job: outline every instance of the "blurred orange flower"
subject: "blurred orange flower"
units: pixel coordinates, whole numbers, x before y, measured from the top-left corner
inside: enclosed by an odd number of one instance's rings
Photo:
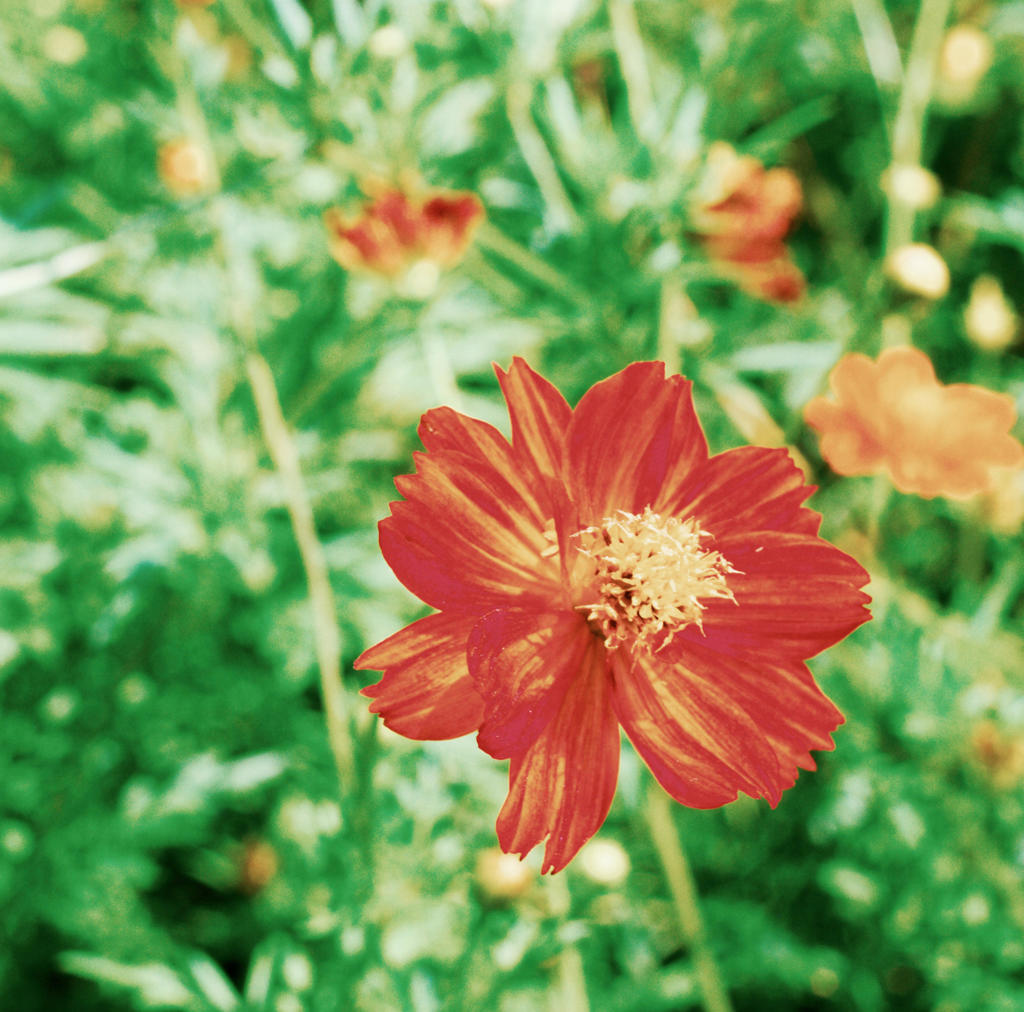
[[[802,272],[791,259],[788,249],[783,241],[802,205],[802,192],[799,180],[790,170],[783,168],[766,169],[755,157],[739,155],[728,143],[716,142],[709,150],[702,193],[691,209],[691,219],[702,240],[709,257],[746,291],[768,301],[791,302],[800,298],[806,286]]]
[[[216,185],[216,171],[211,158],[204,147],[190,138],[182,137],[160,145],[157,155],[157,168],[161,181],[172,194],[178,197],[194,196],[214,189]]]
[[[816,397],[805,407],[805,421],[821,434],[821,452],[831,467],[842,475],[862,475],[887,471],[898,490],[928,498],[939,496],[961,499],[991,488],[994,468],[1024,465],[1024,447],[1008,433],[1017,418],[1013,398],[970,384],[940,384],[927,354],[908,346],[883,350],[876,362],[857,352],[843,357],[828,378],[835,398]]]
[[[332,256],[345,268],[394,277],[421,259],[431,261],[440,267],[448,267],[462,258],[483,215],[483,205],[474,193],[436,191],[424,198],[413,197],[404,190],[392,187],[375,187],[376,191],[358,213],[350,215],[335,207],[325,213]]]

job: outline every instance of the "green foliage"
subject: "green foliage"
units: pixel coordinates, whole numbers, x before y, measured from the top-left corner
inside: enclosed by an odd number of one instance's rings
[[[477,869],[506,787],[505,770],[466,741],[418,745],[367,723],[353,659],[420,612],[378,556],[374,528],[411,458],[419,413],[443,401],[501,425],[493,362],[524,354],[572,399],[632,360],[669,356],[693,381],[714,451],[751,439],[727,394],[740,388],[814,466],[827,536],[871,562],[876,619],[812,666],[847,718],[836,747],[772,810],[744,799],[718,812],[675,811],[701,889],[709,933],[738,1009],[995,1010],[1024,1008],[1024,686],[1024,556],[1014,503],[926,501],[890,492],[882,479],[838,478],[823,464],[799,414],[839,356],[911,332],[946,381],[976,382],[1024,401],[1020,346],[999,353],[972,345],[963,314],[973,280],[990,273],[1019,305],[1024,238],[1024,4],[953,4],[993,44],[993,65],[968,92],[937,79],[922,151],[944,194],[918,215],[916,237],[934,244],[951,268],[950,294],[932,301],[899,290],[882,271],[890,202],[881,184],[901,90],[889,40],[906,54],[919,8],[914,2],[518,2],[378,0],[217,0],[205,9],[159,0],[7,0],[0,15],[0,901],[0,1004],[9,1009],[390,1010],[569,1008],[575,958],[593,1009],[642,1012],[698,1008],[701,991],[644,824],[641,764],[626,747],[619,793],[601,838],[621,844],[632,870],[612,883],[578,859],[564,875],[502,900]],[[807,208],[790,243],[810,294],[789,309],[756,300],[713,271],[686,223],[708,147],[718,139],[800,176]],[[330,257],[322,212],[357,205],[368,179],[403,174],[481,195],[488,218],[462,263],[422,290],[342,270]],[[266,447],[244,364],[254,348],[269,361],[298,449],[336,602],[357,778],[341,797],[324,727],[307,582],[288,512],[288,493]],[[158,168],[166,144],[187,137],[210,159],[201,185],[177,189]]]

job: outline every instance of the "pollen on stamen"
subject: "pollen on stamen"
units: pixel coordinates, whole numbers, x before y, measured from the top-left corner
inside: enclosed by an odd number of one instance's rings
[[[702,546],[711,537],[694,518],[664,517],[647,507],[640,515],[623,511],[577,533],[579,551],[593,561],[592,578],[585,583],[592,600],[576,606],[610,650],[625,644],[650,650],[659,637],[658,650],[669,644],[674,636],[692,624],[701,630],[706,599],[736,600],[727,583],[727,576],[738,572],[719,551]]]

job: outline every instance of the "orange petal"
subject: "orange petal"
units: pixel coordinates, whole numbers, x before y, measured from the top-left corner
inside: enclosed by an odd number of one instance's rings
[[[524,753],[556,715],[566,692],[583,667],[594,637],[579,612],[542,614],[496,610],[483,618],[474,627],[468,646],[468,663],[478,692],[485,702],[485,718],[480,728],[478,746],[497,760]]]
[[[565,440],[572,413],[565,399],[555,387],[532,370],[524,359],[516,357],[506,374],[496,366],[495,371],[508,407],[512,428],[513,446],[526,459],[531,461],[540,475],[561,478],[563,474]]]
[[[798,768],[813,770],[816,766],[809,750],[832,750],[835,746],[830,734],[844,721],[841,713],[816,684],[809,670],[801,661],[776,658],[762,652],[754,654],[717,653],[710,638],[705,642],[693,641],[686,646],[706,667],[720,670],[729,693],[740,701],[778,756],[784,789],[795,783]]]
[[[805,484],[803,473],[795,464],[785,449],[747,446],[723,452],[710,458],[704,467],[694,471],[672,500],[665,503],[665,511],[681,516],[693,516],[716,540],[735,532],[758,530],[784,530],[813,535],[818,532],[821,516],[802,505],[815,489]]]
[[[673,426],[679,393],[678,385],[665,379],[663,362],[642,362],[633,364],[609,378],[592,386],[574,410],[568,436],[568,482],[571,493],[586,524],[595,523],[621,510],[637,513],[657,498],[670,464],[669,453],[673,445]]]
[[[442,452],[414,455],[419,473],[396,478],[396,486],[408,501],[391,503],[392,516],[379,524],[381,550],[400,582],[434,608],[484,612],[496,607],[537,602],[557,607],[562,598],[561,578],[557,563],[545,555],[549,547],[533,508],[500,473],[463,454]]]
[[[364,652],[352,665],[357,669],[376,669],[383,672],[383,679],[361,690],[362,694],[375,700],[369,710],[383,716],[385,725],[401,735],[418,740],[438,740],[459,737],[477,730],[483,717],[483,701],[477,693],[467,668],[466,643],[474,618],[458,613],[433,614],[415,622]]]
[[[497,834],[504,851],[523,855],[546,839],[542,872],[561,870],[603,823],[613,800],[617,778],[620,747],[619,730],[610,702],[609,678],[601,645],[594,637],[583,668],[566,693],[556,716],[525,753],[511,760],[509,794],[497,819]]]
[[[675,659],[657,654],[639,654],[632,659],[613,653],[614,705],[619,720],[636,749],[666,791],[678,801],[690,807],[711,808],[732,802],[741,790],[753,797],[765,796],[774,807],[782,791],[777,757],[755,722],[728,693],[728,671],[709,664],[700,655],[677,651]]]
[[[736,600],[710,600],[704,612],[704,635],[711,646],[723,651],[770,649],[781,657],[807,659],[837,642],[872,617],[865,607],[871,599],[857,588],[867,584],[870,576],[855,560],[823,540],[798,533],[753,530],[719,537],[714,546],[739,572],[728,575],[728,585]],[[688,643],[702,640],[699,630],[691,629],[684,634]]]

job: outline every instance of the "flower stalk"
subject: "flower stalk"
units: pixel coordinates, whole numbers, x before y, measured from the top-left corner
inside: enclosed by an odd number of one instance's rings
[[[347,724],[344,692],[340,672],[340,643],[334,599],[322,546],[316,532],[312,508],[302,475],[297,449],[284,418],[272,373],[267,362],[258,351],[250,350],[246,358],[246,370],[256,406],[261,431],[272,461],[281,480],[285,502],[306,576],[312,612],[314,644],[320,678],[329,741],[343,795],[351,788],[353,765],[350,740],[346,731]]]
[[[669,796],[652,780],[648,786],[645,814],[651,836],[664,870],[684,942],[691,949],[705,1012],[731,1012],[732,1008],[723,979],[712,950],[699,906],[697,888],[686,853],[673,822]]]
[[[891,164],[896,167],[920,165],[926,116],[934,85],[935,70],[946,24],[952,5],[952,0],[922,0],[911,41],[891,138]],[[894,188],[889,197],[884,254],[886,258],[896,250],[912,242],[916,208],[899,197]]]

